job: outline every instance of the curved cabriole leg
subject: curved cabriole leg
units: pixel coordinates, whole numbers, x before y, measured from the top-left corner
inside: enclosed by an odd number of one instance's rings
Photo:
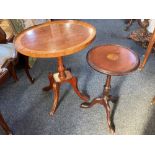
[[[60,83],[55,82],[53,76],[52,72],[51,74],[50,72],[48,76],[50,82],[50,86],[53,91],[54,96],[54,100],[53,104],[51,108],[51,110],[49,114],[51,115],[55,115],[54,114],[57,108],[59,97]],[[47,86],[46,88],[48,88]]]
[[[90,98],[86,96],[79,91],[77,83],[78,82],[77,78],[73,76],[72,78],[68,80],[68,81],[71,85],[78,96],[83,100],[87,102],[89,99]]]
[[[54,96],[54,100],[50,113],[50,115],[54,115],[55,112],[57,108],[59,99],[59,95],[60,85],[59,83],[53,83],[53,90]]]
[[[34,83],[35,79],[31,77],[31,76],[29,72],[28,68],[25,68],[25,72],[26,72],[28,78],[32,84]]]
[[[114,134],[115,132],[111,125],[112,124],[111,121],[111,116],[110,118],[111,114],[110,115],[111,112],[110,107],[107,99],[103,99],[102,102],[102,104],[106,110],[107,120],[108,126],[111,133]]]
[[[11,135],[12,135],[12,133],[10,129],[4,119],[1,113],[0,114],[0,124],[6,133],[6,134]]]
[[[98,104],[98,103],[104,106],[105,110],[106,110],[107,120],[108,126],[111,132],[112,133],[114,134],[115,132],[113,128],[112,129],[111,116],[111,112],[109,104],[109,101],[112,101],[113,102],[118,100],[118,97],[114,97],[110,95],[109,96],[110,91],[110,87],[111,77],[112,76],[108,75],[107,76],[106,82],[104,88],[103,95],[102,97],[93,99],[89,104],[89,102],[85,102],[80,105],[81,108],[90,108],[96,104]]]
[[[85,102],[80,105],[81,108],[90,108],[96,104],[99,103],[101,104],[103,99],[99,98],[97,98],[93,99],[89,104],[89,102]]]

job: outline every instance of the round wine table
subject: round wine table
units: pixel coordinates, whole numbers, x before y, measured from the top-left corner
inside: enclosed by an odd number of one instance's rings
[[[85,101],[88,101],[89,98],[81,93],[78,88],[77,83],[77,78],[72,75],[70,70],[65,68],[64,64],[63,63],[63,56],[65,56],[73,54],[80,51],[88,46],[95,39],[96,33],[96,29],[91,25],[85,22],[76,20],[55,20],[57,21],[52,21],[39,25],[30,28],[22,32],[18,35],[16,37],[14,41],[16,49],[18,52],[24,55],[37,58],[57,58],[58,68],[57,66],[58,72],[53,74],[49,73],[48,77],[50,82],[49,86],[48,86],[42,89],[45,91],[49,91],[48,90],[52,89],[54,94],[54,100],[53,105],[51,108],[50,115],[53,115],[56,110],[58,103],[59,97],[59,93],[60,85],[65,82],[66,82],[70,83],[76,93],[79,97]]]
[[[85,102],[81,104],[81,108],[89,108],[96,104],[100,104],[103,105],[106,111],[107,117],[108,126],[111,132],[114,133],[115,131],[112,125],[110,117],[110,110],[109,101],[115,102],[118,98],[110,95],[110,91],[111,85],[110,87],[111,80],[111,76],[120,76],[128,74],[136,70],[139,66],[140,61],[138,56],[132,50],[125,47],[123,47],[119,45],[114,45],[110,44],[108,45],[104,45],[98,46],[90,50],[87,55],[87,60],[90,66],[97,71],[101,73],[103,73],[107,75],[107,78],[104,86],[103,95],[102,97],[93,99],[89,104],[89,102]]]

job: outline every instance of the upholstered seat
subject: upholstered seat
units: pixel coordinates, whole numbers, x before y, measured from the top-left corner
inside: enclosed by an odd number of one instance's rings
[[[17,54],[17,53],[15,49],[13,44],[12,43],[9,43],[5,44],[0,44],[0,69],[6,61],[11,58],[16,58]]]

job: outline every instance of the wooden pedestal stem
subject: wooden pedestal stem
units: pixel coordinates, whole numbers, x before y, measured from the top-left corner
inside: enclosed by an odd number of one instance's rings
[[[62,57],[58,57],[57,59],[58,63],[58,67],[59,77],[61,80],[65,80],[66,78],[65,70],[66,70],[63,63],[63,58]]]

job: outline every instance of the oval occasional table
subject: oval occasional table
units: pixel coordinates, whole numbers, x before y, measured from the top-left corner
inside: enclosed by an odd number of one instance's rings
[[[54,94],[54,100],[53,105],[51,108],[50,115],[53,115],[56,110],[58,103],[59,97],[59,93],[60,85],[65,82],[66,82],[70,83],[76,93],[79,97],[85,101],[88,101],[89,98],[81,93],[78,88],[77,83],[77,78],[72,75],[70,70],[66,69],[63,63],[63,57],[69,55],[73,54],[80,51],[85,48],[95,39],[96,33],[96,29],[91,25],[85,22],[76,20],[55,20],[57,21],[52,21],[39,25],[30,28],[17,35],[14,41],[15,46],[17,51],[22,54],[28,56],[38,58],[57,58],[58,68],[57,66],[58,72],[56,73],[49,73],[48,77],[50,82],[49,86],[48,86],[42,89],[45,91],[49,91],[48,90],[52,89]]]
[[[111,76],[119,76],[126,75],[136,70],[139,66],[140,60],[136,53],[130,49],[119,45],[108,44],[110,45],[101,45],[94,48],[89,51],[87,55],[87,60],[90,66],[94,69],[99,72],[107,75],[107,78],[104,86],[103,95],[104,96],[93,99],[89,104],[89,102],[85,102],[81,104],[81,108],[89,108],[96,104],[100,104],[103,105],[106,111],[107,117],[108,126],[111,132],[114,133],[115,131],[113,127],[112,126],[110,115],[110,110],[109,101],[115,102],[118,98],[110,95],[110,91],[111,85],[110,87],[111,80]]]

